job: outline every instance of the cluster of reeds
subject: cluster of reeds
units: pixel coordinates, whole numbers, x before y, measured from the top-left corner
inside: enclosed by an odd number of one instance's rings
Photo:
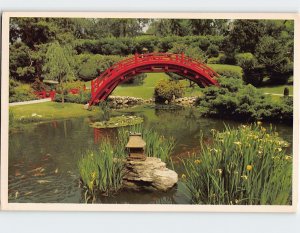
[[[86,201],[92,197],[94,198],[97,193],[104,195],[108,195],[111,193],[117,192],[121,187],[124,173],[123,169],[124,165],[123,158],[124,154],[114,152],[116,151],[107,138],[100,143],[98,150],[94,151],[89,151],[80,159],[78,163],[79,171],[81,179],[83,185],[86,190],[85,197]]]
[[[174,138],[167,138],[161,135],[152,129],[147,129],[143,128],[141,124],[137,125],[136,125],[125,128],[122,128],[118,129],[118,133],[117,137],[120,149],[120,151],[124,148],[128,141],[130,133],[135,133],[137,132],[142,134],[142,138],[146,143],[146,155],[149,157],[155,157],[159,158],[163,161],[165,162],[169,160],[171,154],[175,146],[175,142]]]
[[[111,113],[111,109],[108,102],[107,101],[103,101],[99,103],[100,110],[102,111],[102,117],[104,121],[108,121],[110,119]]]
[[[236,129],[226,128],[225,132],[212,131],[214,141],[212,145],[206,145],[201,141],[201,150],[199,154],[195,155],[191,158],[183,161],[185,168],[185,174],[182,174],[182,178],[187,186],[192,196],[192,202],[199,204],[224,204],[228,205],[232,204],[249,205],[287,205],[291,204],[292,181],[292,156],[287,153],[285,148],[289,146],[287,142],[281,139],[272,127],[268,130],[259,123],[248,126],[243,125]]]
[[[161,158],[164,161],[168,161],[170,155],[175,145],[174,139],[167,139],[156,132],[152,130],[143,129],[142,124],[129,127],[121,127],[117,132],[116,143],[112,144],[107,138],[100,143],[98,150],[89,150],[78,162],[78,166],[82,184],[85,190],[85,201],[87,202],[92,199],[94,200],[98,194],[106,195],[117,192],[121,187],[124,174],[124,161],[127,155],[125,148],[129,138],[130,132],[141,132],[145,141],[147,142],[146,152],[148,156],[153,156]]]

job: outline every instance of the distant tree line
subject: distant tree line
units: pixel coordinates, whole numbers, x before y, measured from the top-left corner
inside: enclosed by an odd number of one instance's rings
[[[87,19],[57,18],[11,18],[10,27],[10,79],[26,82],[33,82],[36,78],[41,79],[70,80],[75,79],[90,80],[116,61],[135,53],[150,52],[183,52],[196,59],[205,62],[210,58],[215,58],[215,63],[237,64],[243,68],[245,81],[259,86],[266,77],[273,82],[285,82],[293,73],[294,25],[292,20],[221,20],[199,19]],[[64,73],[58,73],[59,69],[68,70]],[[61,62],[55,62],[55,56]]]

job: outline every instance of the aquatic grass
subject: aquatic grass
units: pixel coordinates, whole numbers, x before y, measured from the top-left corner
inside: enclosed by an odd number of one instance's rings
[[[163,161],[169,161],[170,155],[175,146],[175,142],[173,138],[168,139],[160,135],[153,130],[143,129],[142,124],[129,127],[123,127],[117,130],[116,138],[109,139],[105,139],[100,143],[98,151],[90,150],[78,161],[78,166],[82,184],[85,190],[85,201],[87,202],[96,198],[97,194],[108,195],[115,193],[121,188],[124,174],[124,163],[125,159],[128,155],[125,149],[125,147],[128,141],[130,132],[142,132],[143,137],[147,144],[146,150],[147,156],[154,156],[159,158]]]
[[[117,133],[118,147],[123,148],[125,147],[129,139],[129,136],[130,132],[137,132],[142,133],[143,138],[146,143],[146,155],[149,157],[155,157],[159,158],[163,161],[165,162],[169,161],[170,156],[175,146],[175,142],[174,138],[170,137],[171,138],[167,138],[161,135],[152,129],[147,129],[143,128],[142,124],[138,124],[140,125],[136,125],[124,128],[120,128]]]
[[[131,125],[140,124],[143,122],[143,117],[129,116],[122,115],[122,116],[111,117],[109,120],[105,121],[95,122],[90,124],[90,127],[102,129],[100,128],[114,128],[123,127]]]
[[[286,148],[289,144],[281,139],[272,127],[268,130],[259,123],[248,126],[242,125],[236,129],[232,129],[227,126],[225,132],[212,131],[214,141],[212,145],[204,145],[201,139],[201,149],[200,153],[187,160],[183,160],[185,171],[182,178],[190,192],[192,196],[192,202],[198,204],[224,204],[229,205],[233,204],[246,205],[291,205],[292,179],[292,156],[286,153]]]
[[[123,170],[124,164],[123,160],[120,156],[120,154],[116,154],[114,148],[107,138],[100,143],[98,150],[94,151],[87,151],[85,155],[78,161],[78,166],[81,179],[82,182],[87,191],[87,193],[94,197],[99,192],[103,195],[108,195],[116,192],[121,188],[124,172]]]

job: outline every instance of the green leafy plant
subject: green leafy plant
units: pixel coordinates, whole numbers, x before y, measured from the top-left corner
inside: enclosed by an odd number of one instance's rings
[[[178,81],[176,80],[163,80],[159,81],[155,88],[154,93],[154,97],[156,102],[162,103],[166,101],[170,101],[173,99],[173,95],[175,98],[179,98],[183,96],[184,92],[184,85]]]
[[[182,177],[192,196],[192,202],[196,204],[252,205],[291,205],[292,183],[292,156],[287,151],[288,143],[281,139],[272,127],[268,130],[259,123],[248,126],[243,125],[236,129],[227,128],[223,133],[212,129],[213,143],[209,145],[203,143],[203,139],[201,139],[201,151],[189,159],[184,161],[185,171]]]
[[[22,84],[21,82],[11,81],[10,80],[9,93],[9,102],[20,102],[25,101],[34,100],[38,99],[36,95],[32,92],[34,91],[30,85],[28,84]]]
[[[203,90],[203,95],[199,97],[196,101],[203,115],[233,119],[241,121],[253,121],[258,120],[282,122],[290,125],[293,121],[293,107],[292,99],[284,100],[287,98],[283,98],[278,102],[274,102],[269,95],[268,97],[258,89],[251,85],[243,85],[243,81],[231,78],[219,78],[220,87],[208,87]]]
[[[118,191],[121,187],[124,173],[123,168],[124,164],[123,159],[126,155],[124,153],[120,154],[115,152],[114,148],[107,138],[101,142],[98,150],[94,151],[87,151],[85,155],[78,161],[78,166],[81,179],[83,185],[86,190],[87,195],[85,196],[94,198],[99,193],[106,196],[110,194]],[[88,199],[86,197],[86,202]]]

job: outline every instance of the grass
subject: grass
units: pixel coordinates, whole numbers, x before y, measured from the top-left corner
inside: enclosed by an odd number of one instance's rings
[[[293,85],[281,85],[277,86],[272,86],[258,87],[258,89],[262,91],[264,93],[269,93],[273,102],[282,102],[282,96],[278,96],[281,95],[283,95],[285,86],[286,87],[288,87],[290,96],[291,95],[293,95]]]
[[[219,132],[212,130],[214,143],[207,145],[201,144],[202,151],[191,159],[184,161],[185,171],[183,178],[192,196],[192,201],[197,204],[221,204],[230,205],[234,204],[243,205],[291,205],[292,179],[292,156],[287,153],[285,147],[288,147],[288,143],[282,140],[275,131],[274,129],[267,130],[260,123],[248,126],[241,126],[237,129],[231,129],[227,127],[224,132]]]
[[[63,104],[55,102],[47,102],[43,103],[25,105],[13,106],[9,107],[10,112],[14,117],[14,121],[17,123],[27,123],[32,122],[47,121],[55,119],[62,119],[74,117],[84,117],[96,115],[100,112],[100,108],[95,108],[91,111],[85,110],[82,104],[66,103]]]
[[[169,78],[165,73],[148,73],[142,85],[121,85],[116,88],[113,92],[112,95],[119,96],[128,96],[137,97],[145,99],[149,99],[153,97],[154,89],[157,83],[161,80],[165,80]]]
[[[155,87],[157,83],[161,80],[165,80],[170,79],[168,75],[164,73],[147,73],[147,77],[144,80],[143,84],[141,85],[121,85],[116,88],[113,92],[112,95],[119,96],[129,96],[136,97],[144,99],[148,99],[153,98],[154,90]],[[186,87],[184,96],[196,96],[201,95],[201,88],[197,86],[196,84],[194,88],[189,88],[189,81],[187,80],[183,80],[179,81],[182,82]]]
[[[283,95],[284,91],[284,89],[286,86],[289,90],[289,94],[292,95],[293,95],[293,85],[281,85],[277,86],[275,86],[261,87],[257,88],[265,93],[278,94],[279,94]]]

